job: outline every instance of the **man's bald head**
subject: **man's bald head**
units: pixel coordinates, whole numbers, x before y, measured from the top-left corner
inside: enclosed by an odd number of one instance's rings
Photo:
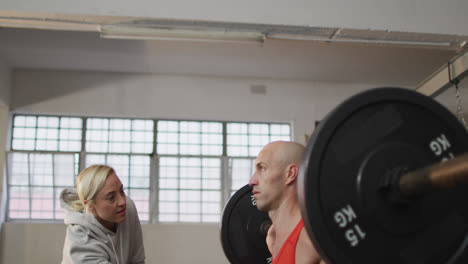
[[[266,145],[258,155],[255,164],[255,170],[249,182],[253,189],[254,197],[257,202],[257,208],[262,211],[268,212],[279,208],[283,201],[287,200],[297,204],[296,181],[298,174],[300,162],[305,149],[303,145],[294,142],[282,141],[276,141]]]
[[[266,151],[270,152],[275,162],[276,162],[282,167],[292,164],[299,166],[301,162],[302,156],[306,148],[301,144],[295,142],[287,141],[276,141],[270,143],[266,145],[262,151]]]

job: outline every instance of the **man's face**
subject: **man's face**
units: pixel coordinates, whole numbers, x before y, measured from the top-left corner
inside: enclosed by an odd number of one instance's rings
[[[269,144],[259,154],[255,162],[255,170],[248,184],[253,187],[253,193],[256,200],[257,208],[262,211],[267,212],[271,210],[276,209],[279,205],[284,188],[283,181],[284,170],[282,169],[280,164],[275,157],[275,151],[277,151],[277,146]]]
[[[97,193],[95,201],[93,205],[93,212],[96,218],[102,224],[107,228],[112,230],[116,223],[120,223],[126,220],[126,199],[125,194],[123,190],[123,186],[116,174],[112,172],[107,178],[101,190]]]

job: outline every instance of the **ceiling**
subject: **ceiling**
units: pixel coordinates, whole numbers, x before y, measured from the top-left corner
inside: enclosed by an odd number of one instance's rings
[[[249,43],[206,41],[102,39],[98,32],[63,31],[0,27],[0,60],[5,61],[11,68],[99,71],[164,74],[253,78],[265,78],[331,82],[338,82],[401,86],[413,88],[455,56],[458,50],[426,46],[378,44],[374,43],[351,43],[347,42],[273,39],[268,38],[262,43],[255,42]],[[452,96],[448,94],[448,100],[452,101]]]

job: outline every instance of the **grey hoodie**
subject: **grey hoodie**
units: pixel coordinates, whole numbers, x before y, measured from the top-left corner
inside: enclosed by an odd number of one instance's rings
[[[65,210],[65,217],[64,222],[67,226],[66,236],[63,251],[62,264],[75,263],[109,263],[116,264],[139,263],[145,263],[145,258],[142,234],[140,224],[135,206],[132,200],[127,195],[126,202],[126,220],[118,225],[115,233],[109,230],[99,223],[93,214],[75,211],[70,207],[69,202],[78,199],[76,189],[64,189],[60,196],[62,208]]]

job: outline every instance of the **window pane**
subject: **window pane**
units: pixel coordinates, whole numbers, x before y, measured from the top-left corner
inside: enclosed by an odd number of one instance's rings
[[[36,142],[36,134],[37,118],[34,116],[28,116],[16,115],[13,120],[12,143],[12,149],[17,150],[34,150]]]
[[[158,154],[181,155],[222,155],[222,137],[222,122],[208,122],[186,121],[158,121],[157,150]]]
[[[168,214],[175,214],[178,212],[179,208],[178,203],[174,202],[164,202],[160,201],[159,204],[159,211],[161,215]]]
[[[86,148],[88,152],[99,152],[122,153],[144,153],[149,154],[153,152],[153,120],[119,119],[89,118],[87,122],[87,139]]]
[[[31,180],[31,184],[37,186],[53,186],[53,169],[52,154],[30,154],[30,166]]]
[[[187,189],[200,189],[201,187],[201,181],[198,179],[193,179],[181,178],[180,181],[180,188]]]
[[[38,123],[37,121],[38,127],[51,127],[58,128],[59,122],[59,118],[57,117],[51,117],[42,116],[38,117]]]
[[[220,216],[221,178],[221,158],[164,157],[160,157],[160,163],[159,173],[159,221],[164,222],[170,221],[185,222],[208,222],[219,221]]]
[[[63,119],[62,117],[61,124],[62,128],[75,129],[81,129],[82,127],[82,119],[80,118],[68,117],[64,117]]]
[[[231,191],[236,191],[246,185],[249,181],[254,171],[254,159],[241,159],[235,158],[237,159],[230,159],[229,164],[230,164],[230,168],[229,170],[231,174]]]
[[[106,156],[104,155],[93,155],[87,154],[85,160],[85,167],[88,167],[94,164],[105,164],[106,162]]]
[[[246,134],[247,132],[247,123],[229,123],[227,126],[228,134]]]
[[[60,151],[81,151],[81,118],[58,117],[40,116],[24,116],[16,115],[13,122],[12,143],[12,150],[19,150]],[[74,132],[70,135],[70,131]]]
[[[181,222],[200,222],[201,220],[201,218],[199,214],[180,214],[179,218]]]
[[[277,124],[255,123],[227,123],[227,152],[228,156],[239,157],[256,157],[261,149],[270,142],[278,140],[284,140],[288,141],[291,140],[290,133],[290,126],[286,124]]]
[[[253,123],[249,124],[249,133],[252,134],[269,134],[269,125],[265,124],[258,124]]]
[[[31,190],[31,218],[36,219],[54,219],[54,195],[53,188],[37,187],[33,187]]]
[[[29,155],[25,153],[10,153],[8,156],[8,169],[9,185],[29,185]]]
[[[179,191],[175,190],[161,190],[159,193],[159,200],[162,201],[178,201],[179,193]]]
[[[29,187],[9,187],[9,217],[13,219],[25,219],[30,218],[30,202]]]
[[[209,222],[216,223],[220,222],[220,218],[219,214],[217,214],[211,215],[206,213],[204,214],[203,214],[202,218],[202,222]]]
[[[75,181],[74,182],[75,172],[75,157],[72,155],[62,155],[58,154],[56,155],[55,156],[54,162],[55,180],[55,185],[60,186],[73,186]]]
[[[203,203],[202,205],[203,209],[203,213],[209,214],[211,215],[215,215],[220,213],[220,208],[218,203]]]
[[[200,127],[200,122],[193,122],[185,121],[181,121],[180,124],[180,131],[183,132],[200,132],[201,126]]]
[[[132,189],[130,188],[127,192],[129,197],[134,201],[136,207],[138,212],[139,218],[142,221],[149,221],[149,199],[150,193],[149,189]]]
[[[76,168],[79,161],[77,154],[70,153],[56,154],[20,153],[12,152],[7,155],[8,189],[9,187],[8,197],[9,209],[8,216],[12,219],[62,219],[63,215],[58,196],[62,189],[74,187],[74,181],[76,172]]]
[[[130,176],[131,174],[129,187],[142,188],[149,188],[150,186],[150,159],[146,156],[133,156],[131,157]]]

